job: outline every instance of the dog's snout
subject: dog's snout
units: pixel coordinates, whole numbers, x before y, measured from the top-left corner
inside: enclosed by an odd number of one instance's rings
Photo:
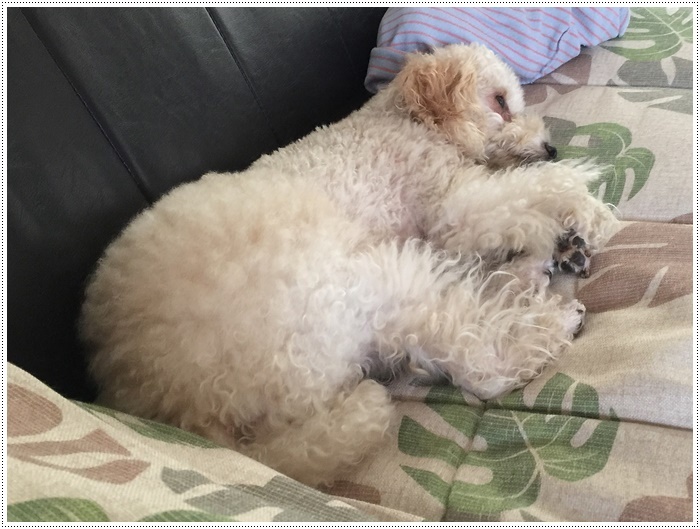
[[[548,155],[550,160],[552,160],[556,158],[557,154],[557,149],[553,146],[551,144],[544,142],[544,147]]]

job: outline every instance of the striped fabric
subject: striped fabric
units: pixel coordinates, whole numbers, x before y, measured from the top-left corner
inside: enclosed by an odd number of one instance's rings
[[[549,7],[533,8],[513,7],[509,8],[487,7],[470,8],[460,7],[400,7],[388,9],[380,25],[376,46],[372,51],[365,86],[373,94],[391,80],[401,68],[405,53],[418,50],[426,51],[452,43],[467,42],[479,42],[489,47],[511,66],[524,84],[533,82],[579,54],[581,46],[592,46],[624,34],[630,19],[629,9],[616,7]]]

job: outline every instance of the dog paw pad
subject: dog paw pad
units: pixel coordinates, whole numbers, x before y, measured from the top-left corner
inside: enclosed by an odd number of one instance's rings
[[[574,273],[581,277],[586,278],[590,276],[590,262],[592,253],[590,248],[584,239],[572,229],[557,241],[557,246],[554,257],[558,269],[564,272],[570,273]]]

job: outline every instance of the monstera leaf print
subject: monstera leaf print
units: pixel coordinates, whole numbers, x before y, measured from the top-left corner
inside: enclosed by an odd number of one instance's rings
[[[648,107],[662,109],[689,115],[692,115],[693,97],[691,90],[648,89],[638,90],[622,91],[618,94],[623,98],[631,102],[647,103]]]
[[[353,499],[377,505],[381,504],[381,494],[380,490],[374,487],[345,480],[337,480],[329,485],[319,485],[318,490],[330,495]]]
[[[594,475],[605,466],[617,433],[618,424],[611,409],[607,415],[613,420],[600,420],[597,392],[589,385],[578,383],[564,374],[557,374],[546,383],[530,407],[525,403],[522,390],[500,401],[488,403],[485,409],[469,408],[464,401],[458,409],[451,403],[430,406],[447,422],[467,436],[470,441],[465,447],[432,433],[412,419],[404,417],[399,434],[399,448],[409,455],[428,458],[437,458],[455,467],[454,481],[450,484],[431,471],[406,465],[401,467],[413,480],[446,506],[445,521],[499,521],[502,512],[526,508],[537,501],[543,479],[557,479],[565,481],[578,481]]]
[[[601,178],[591,184],[590,191],[598,196],[605,202],[617,206],[624,200],[630,200],[640,191],[648,179],[656,158],[649,149],[641,147],[632,147],[632,135],[629,129],[615,123],[595,123],[577,127],[574,122],[548,117],[545,120],[550,130],[553,143],[557,146],[559,159],[575,159],[588,158],[594,160],[603,167]]]
[[[63,420],[63,414],[60,408],[51,401],[20,385],[9,382],[6,389],[7,401],[7,412],[6,435],[11,438],[45,433],[59,426]]]
[[[20,385],[9,383],[7,390],[9,414],[7,428],[7,433],[10,440],[5,447],[7,455],[23,462],[64,472],[97,482],[115,484],[124,484],[133,481],[149,467],[150,463],[139,458],[132,457],[131,452],[116,439],[101,429],[95,429],[82,435],[75,435],[68,429],[56,434],[64,420],[62,410],[48,399]],[[45,440],[22,440],[23,437],[49,433],[53,433],[52,438]],[[68,510],[75,505],[82,505],[80,500],[55,503],[62,505]],[[76,461],[76,457],[80,457],[80,462]]]
[[[428,460],[440,460],[457,469],[466,454],[465,445],[434,433],[408,416],[404,416],[399,429],[398,446],[401,453]],[[453,386],[436,385],[431,388],[425,399],[425,404],[467,440],[473,438],[484,411],[480,408],[469,406],[460,390]],[[424,489],[441,503],[446,506],[451,485],[433,471],[402,465],[402,470]]]
[[[165,485],[174,493],[185,498],[185,503],[198,510],[194,511],[170,512],[157,514],[158,519],[151,517],[151,521],[169,521],[165,518],[199,517],[190,521],[213,521],[227,519],[245,519],[248,514],[264,509],[274,522],[318,522],[330,520],[355,522],[370,521],[363,513],[352,508],[333,504],[332,498],[320,492],[302,485],[284,476],[275,476],[264,485],[222,484],[213,482],[206,476],[194,470],[181,470],[165,467],[160,476]]]
[[[692,474],[686,479],[687,491],[687,497],[645,496],[634,500],[628,503],[617,521],[630,523],[649,522],[693,522],[693,478]]]
[[[651,8],[633,8],[629,25],[623,38],[611,40],[600,45],[604,48],[633,61],[657,61],[674,55],[681,47],[684,42],[692,42],[693,24],[692,8],[673,8],[653,7]]]
[[[674,56],[655,62],[648,62],[641,66],[633,61],[627,61],[618,69],[616,78],[610,81],[609,85],[625,85],[637,87],[649,87],[683,89],[691,90],[692,86],[693,64],[691,60]]]
[[[201,511],[185,510],[174,510],[155,513],[138,521],[148,523],[183,523],[228,522],[236,522],[236,519],[228,516],[222,516]]]
[[[109,416],[123,424],[135,432],[143,436],[168,443],[173,444],[185,445],[202,448],[221,448],[221,446],[197,435],[175,427],[154,421],[144,419],[116,411],[99,405],[76,402],[79,406],[94,414]]]
[[[105,512],[99,505],[91,500],[79,498],[54,497],[56,498],[44,498],[11,504],[7,506],[7,522],[110,522]]]
[[[590,55],[582,54],[568,61],[551,73],[531,84],[523,86],[524,96],[527,107],[546,101],[552,91],[558,94],[566,94],[579,88],[580,86],[588,84],[590,76],[592,64],[592,58]]]
[[[628,30],[623,38],[603,43],[602,47],[628,59],[617,71],[608,84],[612,86],[630,86],[636,89],[627,91],[623,90],[618,93],[620,97],[633,103],[645,103],[647,107],[688,114],[692,114],[693,101],[692,90],[693,61],[689,60],[690,52],[683,46],[692,41],[692,7],[680,8],[634,8]],[[687,57],[678,56],[686,53]]]
[[[682,297],[691,295],[693,291],[693,255],[692,226],[681,224],[636,222],[626,226],[609,240],[604,251],[594,257],[597,272],[588,279],[582,281],[576,296],[586,306],[589,313],[594,313],[636,306],[654,308]],[[633,268],[627,265],[634,261]]]

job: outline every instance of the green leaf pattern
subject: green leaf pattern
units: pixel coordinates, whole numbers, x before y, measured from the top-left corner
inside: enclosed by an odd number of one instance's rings
[[[263,486],[239,484],[220,484],[212,481],[204,475],[192,470],[179,470],[167,467],[162,470],[161,479],[170,490],[179,495],[188,495],[184,502],[209,516],[233,519],[241,514],[263,508],[273,508],[278,511],[271,520],[277,522],[318,522],[326,520],[345,521],[364,521],[361,513],[346,507],[329,505],[330,500],[327,495],[304,486],[284,476],[275,476]],[[204,489],[201,494],[191,494],[200,488]]]
[[[616,206],[633,198],[642,188],[648,180],[655,161],[654,153],[645,147],[632,147],[632,135],[629,129],[616,123],[596,123],[579,126],[572,122],[554,118],[545,118],[554,142],[557,146],[559,159],[591,159],[602,166],[603,170],[600,179],[590,185],[590,191],[605,202]]]
[[[322,493],[306,487],[284,476],[275,476],[264,485],[226,484],[216,484],[204,475],[192,470],[178,470],[166,467],[160,473],[165,492],[169,491],[180,496],[202,487],[206,489],[200,495],[190,494],[183,502],[192,508],[172,509],[154,513],[142,518],[140,522],[196,523],[201,522],[234,522],[241,516],[259,509],[266,510],[274,522],[318,522],[331,520],[335,521],[364,522],[372,520],[355,509],[331,504],[332,498]],[[52,497],[14,503],[7,506],[7,519],[11,522],[107,522],[111,521],[103,508],[93,500],[67,497]]]
[[[75,403],[93,414],[108,416],[118,421],[135,432],[145,437],[171,444],[183,445],[202,448],[220,448],[222,447],[200,436],[172,426],[123,413],[99,405],[77,402]]]
[[[692,112],[693,96],[692,91],[688,90],[650,89],[646,89],[632,90],[619,92],[620,97],[634,103],[646,103],[651,108],[656,108],[690,115]]]
[[[479,405],[451,385],[431,386],[418,411],[402,416],[396,447],[401,454],[400,464],[388,468],[405,479],[401,486],[415,488],[421,496],[444,507],[443,521],[466,522],[498,522],[505,518],[537,523],[545,501],[544,485],[576,483],[600,474],[597,479],[608,479],[605,470],[620,426],[613,409],[601,409],[598,392],[594,387],[557,372],[534,395],[521,390],[500,399]],[[624,37],[601,44],[605,57],[613,60],[614,68],[604,72],[595,84],[610,86],[613,99],[623,107],[619,114],[600,120],[593,118],[582,124],[553,117],[545,118],[560,158],[592,158],[605,167],[600,179],[591,185],[591,192],[617,207],[640,195],[653,173],[665,168],[664,153],[635,129],[634,122],[643,113],[650,120],[672,111],[674,120],[690,124],[693,104],[693,61],[688,53],[693,33],[693,7],[634,7],[629,27]],[[243,519],[250,512],[264,512],[264,519],[277,522],[344,521],[367,521],[363,513],[336,503],[330,496],[306,488],[281,475],[255,485],[240,483],[240,476],[231,476],[231,483],[219,482],[188,465],[176,468],[177,454],[150,476],[148,486],[168,501],[139,514],[140,522],[223,523]],[[9,522],[110,522],[110,506],[88,498],[53,496],[9,503],[5,511]],[[149,440],[176,454],[202,450],[218,458],[217,445],[188,432],[93,405],[75,403],[107,423],[120,426]],[[582,78],[575,81],[586,85],[591,65]],[[115,497],[127,487],[115,484]],[[562,117],[569,118],[569,107],[563,105]],[[577,98],[575,89],[565,97]],[[653,174],[664,182],[663,174]]]
[[[332,504],[332,497],[304,486],[284,476],[274,476],[263,486],[258,485],[215,483],[205,475],[194,470],[164,467],[161,471],[162,494],[174,494],[185,508],[176,508],[150,514],[138,521],[143,522],[196,523],[201,522],[234,522],[251,512],[265,511],[265,516],[276,522],[343,521],[355,522],[371,521],[369,517],[354,509]],[[92,500],[80,498],[60,498],[41,499],[7,505],[7,515],[9,521],[81,521],[85,522],[110,521],[103,508]],[[75,402],[82,409],[103,420],[114,420],[141,436],[171,445],[179,445],[197,450],[222,447],[198,436],[171,426],[125,414],[98,405]]]
[[[537,501],[543,479],[554,479],[571,482],[582,480],[601,471],[606,465],[619,425],[613,412],[601,415],[597,393],[593,387],[575,381],[560,373],[553,376],[539,392],[532,405],[526,405],[522,390],[480,408],[469,407],[464,399],[458,409],[449,401],[459,394],[458,390],[432,389],[426,401],[443,419],[469,439],[464,446],[430,431],[411,418],[404,415],[399,433],[399,450],[410,456],[442,460],[456,469],[455,480],[450,483],[433,472],[407,465],[401,466],[404,472],[446,507],[447,517],[450,521],[498,521],[502,512],[526,508]],[[440,405],[435,398],[437,391],[449,399]]]
[[[674,55],[681,47],[683,43],[692,41],[693,25],[692,10],[687,8],[683,9],[663,8],[642,8],[638,7],[632,9],[630,23],[624,37],[620,39],[615,39],[601,44],[602,47],[626,58],[635,61],[657,61]]]
[[[92,500],[76,498],[52,497],[54,498],[44,498],[11,504],[7,506],[7,522],[106,522],[110,521],[102,507]]]
[[[640,103],[649,108],[655,108],[690,115],[693,111],[693,61],[677,55],[681,51],[689,57],[688,47],[692,41],[693,21],[692,7],[657,7],[643,8],[639,7],[631,9],[631,18],[629,26],[624,36],[601,44],[602,48],[628,60],[618,68],[616,75],[607,83],[611,86],[629,86],[635,88],[630,90],[619,90],[618,96],[632,103]]]
[[[551,78],[542,85],[529,86],[535,105],[546,101],[552,105],[544,111],[560,159],[590,158],[604,167],[602,178],[590,186],[590,191],[606,202],[615,206],[624,220],[670,220],[691,209],[690,200],[680,198],[689,192],[689,185],[682,180],[692,167],[692,146],[690,138],[694,100],[693,82],[694,60],[693,42],[694,9],[688,6],[631,7],[630,24],[622,37],[602,43],[584,54],[590,61],[572,61],[568,66],[569,77],[576,80],[574,85],[559,85]],[[570,87],[565,97],[552,102],[551,97],[560,93],[550,87]],[[665,189],[669,190],[666,201],[657,205],[653,197]],[[673,197],[674,186],[683,187],[683,194]],[[674,208],[672,212],[656,212],[666,207]]]
[[[140,522],[151,523],[157,522],[166,523],[193,523],[216,522],[231,522],[236,520],[233,517],[218,515],[202,511],[186,510],[171,510],[157,513],[150,515],[139,520]]]

